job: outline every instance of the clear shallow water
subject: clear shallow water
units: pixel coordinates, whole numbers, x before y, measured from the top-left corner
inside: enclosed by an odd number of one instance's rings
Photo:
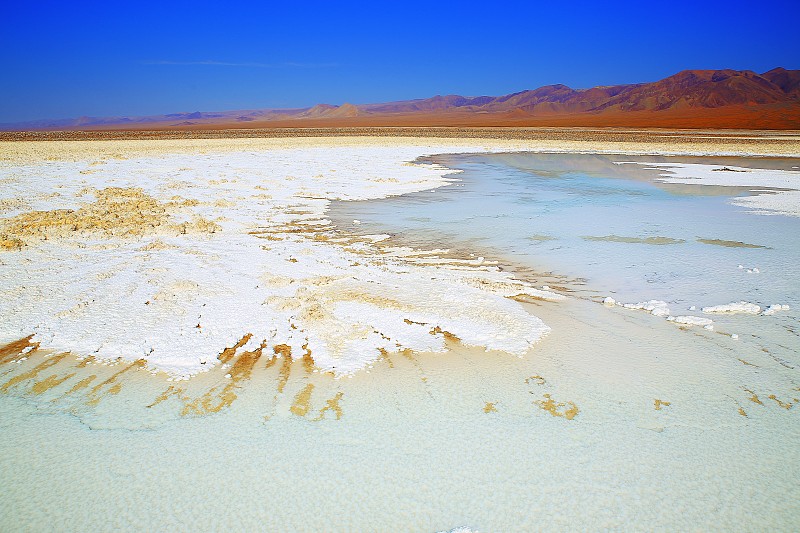
[[[438,157],[437,162],[462,171],[460,184],[420,193],[370,202],[351,202],[334,205],[332,216],[337,223],[362,232],[394,234],[402,241],[485,251],[486,256],[544,271],[586,279],[589,294],[615,297],[616,301],[635,302],[656,299],[670,303],[673,314],[686,314],[690,306],[703,307],[744,300],[765,306],[776,303],[800,306],[800,218],[756,215],[745,208],[729,204],[732,197],[750,194],[747,188],[664,184],[656,181],[660,173],[647,167],[647,163],[663,161],[788,169],[800,163],[792,159],[682,158],[555,154],[492,154]],[[759,247],[724,246],[739,242]],[[642,164],[614,164],[633,160]],[[760,273],[748,273],[754,266]],[[362,222],[352,226],[352,218]]]
[[[181,416],[181,402],[174,396],[155,404],[173,384],[142,370],[80,363],[68,358],[25,381],[6,388],[8,381],[49,361],[34,354],[22,364],[0,365],[0,488],[0,531],[266,530],[271,531],[444,531],[463,525],[479,531],[670,530],[792,530],[799,517],[795,497],[800,431],[796,408],[784,409],[770,395],[790,404],[797,385],[794,374],[758,350],[729,351],[733,341],[700,330],[708,344],[700,350],[694,336],[645,314],[608,310],[584,299],[535,307],[554,332],[526,359],[456,347],[448,354],[410,356],[395,354],[349,380],[304,372],[301,360],[294,363],[285,380],[277,366],[259,368],[235,392],[238,397],[228,409],[202,416]],[[192,395],[208,390],[215,405],[214,388],[226,384],[221,371],[205,375]],[[78,375],[60,388],[35,389],[49,373]],[[103,385],[65,395],[76,380],[89,374]],[[340,417],[324,408],[337,397]],[[308,389],[307,412],[295,408]],[[751,366],[740,363],[735,357],[746,357]]]

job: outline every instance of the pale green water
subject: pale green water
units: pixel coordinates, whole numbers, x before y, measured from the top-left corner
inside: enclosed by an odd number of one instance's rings
[[[792,403],[794,373],[758,351],[730,352],[731,343],[711,333],[701,339],[642,313],[625,315],[579,300],[568,304],[549,304],[535,309],[555,330],[527,359],[457,350],[447,355],[420,355],[412,362],[399,354],[352,379],[338,381],[302,373],[297,362],[283,394],[276,394],[275,376],[262,371],[243,384],[236,402],[218,415],[180,417],[180,403],[173,398],[150,409],[144,407],[169,385],[147,374],[124,381],[119,395],[106,394],[96,407],[88,407],[80,394],[54,403],[64,388],[36,395],[27,382],[0,397],[0,467],[4,497],[0,502],[0,525],[8,531],[162,530],[435,531],[466,525],[481,531],[582,530],[616,529],[793,530],[798,520],[795,492],[800,431],[795,408],[784,410],[767,395]],[[309,382],[315,384],[307,416],[298,416],[289,407]],[[547,395],[563,405],[555,411],[564,414],[573,404],[578,411],[572,420],[553,415],[539,406]],[[328,411],[322,421],[313,421],[336,392],[340,392],[341,420]],[[750,402],[745,387],[756,392],[764,405]],[[758,368],[744,365],[735,358],[741,355]],[[654,410],[655,398],[671,403]],[[484,413],[488,401],[497,412]]]

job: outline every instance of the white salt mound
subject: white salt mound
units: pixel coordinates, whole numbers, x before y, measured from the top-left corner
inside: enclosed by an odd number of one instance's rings
[[[779,311],[783,311],[790,310],[790,306],[788,305],[776,304],[772,304],[765,309],[762,314],[767,316],[772,315]]]
[[[689,315],[684,315],[682,316],[671,316],[667,317],[668,321],[677,323],[678,324],[689,325],[693,326],[694,325],[706,327],[712,325],[713,321],[709,318],[693,316]]]
[[[649,312],[655,316],[664,317],[669,316],[670,311],[666,302],[658,300],[650,300],[645,302],[622,304],[624,308],[642,310]]]
[[[761,312],[761,307],[753,303],[742,301],[726,304],[701,308],[703,313],[714,314],[757,314]]]

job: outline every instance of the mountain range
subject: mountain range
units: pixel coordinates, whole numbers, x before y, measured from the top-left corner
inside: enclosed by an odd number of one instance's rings
[[[327,127],[442,126],[478,127],[483,126],[560,126],[775,129],[800,129],[800,70],[788,70],[779,67],[760,74],[746,70],[686,70],[656,82],[575,89],[558,84],[501,96],[470,96],[448,95],[422,99],[372,104],[318,104],[309,108],[239,110],[235,111],[178,113],[138,117],[81,117],[76,119],[46,120],[0,125],[0,130],[113,130],[265,128]]]

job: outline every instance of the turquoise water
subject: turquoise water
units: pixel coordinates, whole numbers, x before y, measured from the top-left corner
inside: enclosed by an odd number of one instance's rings
[[[556,154],[484,154],[437,157],[435,161],[460,171],[462,183],[432,191],[375,201],[340,203],[333,207],[333,219],[339,224],[361,232],[393,234],[400,241],[475,250],[506,263],[526,266],[540,272],[549,271],[586,280],[585,290],[594,295],[613,296],[617,301],[634,302],[655,299],[666,301],[674,306],[673,314],[680,314],[691,306],[702,307],[744,300],[764,305],[775,304],[800,305],[800,218],[756,215],[744,208],[729,204],[732,197],[750,194],[746,188],[664,184],[656,181],[660,173],[647,168],[647,163],[662,161],[791,169],[800,162],[790,159],[679,158]],[[713,241],[743,242],[760,248],[725,247]],[[352,218],[362,222],[357,227],[350,224]],[[639,164],[614,164],[636,160]],[[759,274],[746,272],[757,267]]]

